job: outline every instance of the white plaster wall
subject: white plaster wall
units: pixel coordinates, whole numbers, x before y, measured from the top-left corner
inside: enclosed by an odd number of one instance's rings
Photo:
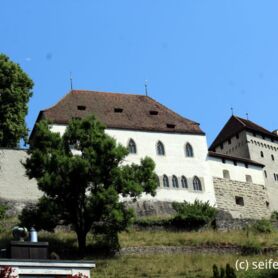
[[[140,163],[140,159],[149,156],[155,161],[156,166],[155,171],[160,178],[165,174],[169,179],[170,188],[162,188],[162,179],[155,198],[149,195],[143,195],[139,200],[179,201],[181,202],[185,200],[192,203],[196,198],[203,201],[209,201],[211,205],[215,205],[215,198],[214,189],[209,167],[206,160],[207,152],[207,144],[205,136],[197,135],[154,132],[137,131],[114,129],[106,129],[106,133],[115,139],[119,143],[127,147],[130,137],[135,141],[137,149],[137,154],[129,154],[126,159],[125,163]],[[192,187],[192,180],[194,176],[198,176],[202,183],[203,191],[201,192],[194,191]],[[156,144],[159,140],[164,144],[166,156],[158,156],[156,153]],[[194,149],[194,157],[185,157],[185,145],[188,141]],[[62,125],[53,125],[50,129],[54,132],[64,133],[66,126]],[[187,177],[189,184],[189,188],[187,189],[181,188],[180,178],[183,175]],[[176,175],[179,180],[179,188],[177,189],[172,187],[172,175]]]
[[[246,182],[246,175],[250,175],[252,178],[252,183],[256,184],[265,185],[264,175],[263,172],[263,168],[249,164],[247,169],[243,163],[237,162],[237,166],[234,165],[232,161],[226,160],[226,164],[222,162],[222,159],[213,157],[208,157],[208,162],[210,167],[211,175],[218,178],[223,178],[223,170],[228,170],[230,175],[230,179],[242,182]]]
[[[247,145],[246,144],[246,133],[247,132],[243,131],[239,133],[238,134],[238,138],[235,136],[234,135],[231,139],[230,137],[230,143],[227,141],[223,142],[222,147],[222,149],[220,146],[216,147],[215,151],[219,153],[234,156],[236,157],[249,158],[249,154]]]

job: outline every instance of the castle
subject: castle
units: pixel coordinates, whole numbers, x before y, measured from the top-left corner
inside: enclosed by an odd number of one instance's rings
[[[72,90],[54,106],[40,112],[36,122],[45,119],[49,120],[51,131],[63,134],[70,120],[74,118],[82,118],[88,115],[92,114],[106,126],[106,133],[128,148],[129,152],[125,163],[138,163],[142,157],[148,156],[152,158],[156,165],[155,171],[159,179],[159,186],[155,197],[144,195],[139,199],[138,204],[146,202],[155,203],[155,202],[166,203],[187,201],[192,202],[197,199],[209,203],[230,214],[234,218],[247,218],[258,219],[269,216],[272,210],[276,210],[278,206],[275,202],[277,194],[275,183],[278,178],[278,169],[275,173],[275,153],[278,148],[278,136],[251,122],[234,116],[230,119],[208,150],[206,135],[201,129],[199,124],[179,115],[148,96],[127,94]],[[21,150],[9,150],[1,149],[0,154],[0,159],[2,166],[0,173],[0,198],[13,201],[18,204],[28,201],[35,201],[41,193],[37,189],[35,181],[29,180],[24,175],[24,170],[19,160],[24,160],[27,154]],[[34,127],[30,136],[30,146],[36,138],[36,127]]]

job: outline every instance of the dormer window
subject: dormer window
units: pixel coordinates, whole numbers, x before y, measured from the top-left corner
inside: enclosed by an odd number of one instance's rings
[[[84,110],[82,111],[86,110],[86,106],[82,105],[78,105],[77,108],[79,110]]]
[[[174,124],[166,124],[167,128],[171,128],[171,129],[175,128],[176,125]]]
[[[122,113],[123,111],[123,109],[121,108],[114,108],[114,112],[117,113]]]
[[[149,113],[151,115],[158,115],[158,111],[152,110],[150,110]]]

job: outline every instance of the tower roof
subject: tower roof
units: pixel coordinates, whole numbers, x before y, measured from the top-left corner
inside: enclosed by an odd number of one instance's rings
[[[266,136],[272,139],[278,140],[278,136],[275,134],[266,129],[259,125],[249,120],[241,118],[237,116],[232,115],[228,121],[217,136],[216,138],[211,145],[209,149],[209,150],[213,150],[218,146],[229,139],[234,136],[238,133],[244,130],[255,132],[264,136]]]

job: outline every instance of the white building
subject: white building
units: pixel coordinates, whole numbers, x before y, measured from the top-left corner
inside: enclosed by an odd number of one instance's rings
[[[159,185],[156,196],[143,195],[135,205],[136,212],[142,215],[171,213],[173,201],[180,202],[185,201],[192,202],[197,199],[214,205],[230,214],[235,218],[260,218],[269,216],[270,212],[269,206],[275,207],[275,201],[277,197],[276,181],[278,182],[278,173],[275,169],[277,161],[275,153],[278,149],[278,136],[265,130],[250,122],[234,117],[227,124],[213,143],[208,154],[205,132],[200,129],[199,124],[179,115],[147,96],[137,95],[74,90],[70,92],[55,105],[48,109],[40,111],[37,122],[43,119],[51,121],[50,129],[63,135],[70,120],[76,118],[82,118],[92,114],[106,126],[105,132],[116,139],[116,141],[129,149],[129,154],[126,158],[125,163],[139,163],[141,158],[148,156],[152,158],[156,165],[155,171],[159,178]],[[20,185],[20,181],[25,184],[27,180],[22,165],[18,159],[27,157],[27,153],[5,150],[5,155],[18,160],[2,159],[2,170],[0,177],[4,177],[5,183],[0,182],[0,198],[20,201],[24,197],[25,203],[28,198],[32,201],[37,199],[41,194],[36,187],[35,181],[30,181],[26,187]],[[36,126],[30,135],[30,146],[36,139]]]
[[[154,198],[149,195],[142,196],[141,200],[151,200],[167,202],[180,201],[180,202],[185,200],[191,202],[197,199],[204,201],[209,201],[211,205],[215,205],[215,194],[208,164],[206,160],[207,156],[207,145],[205,133],[200,128],[198,123],[182,117],[154,100],[148,96],[138,95],[109,93],[88,91],[78,91],[74,90],[69,93],[55,105],[48,109],[41,111],[38,117],[37,122],[44,118],[51,122],[51,131],[63,134],[69,121],[74,118],[81,118],[86,116],[92,114],[106,126],[106,133],[115,138],[117,142],[129,148],[130,152],[127,158],[127,163],[139,163],[141,158],[148,156],[152,158],[156,165],[155,171],[159,177],[160,185]],[[30,144],[35,138],[36,131],[34,127],[30,139]]]

